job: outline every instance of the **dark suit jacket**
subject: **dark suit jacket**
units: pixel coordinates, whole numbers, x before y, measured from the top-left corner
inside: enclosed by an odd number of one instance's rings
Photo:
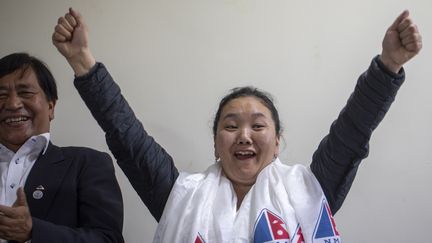
[[[41,155],[35,163],[28,177],[24,188],[33,221],[32,238],[32,243],[71,243],[86,242],[90,243],[107,242],[124,242],[122,237],[123,215],[123,203],[120,189],[114,173],[113,162],[108,154],[81,147],[58,147],[50,143],[45,154]]]

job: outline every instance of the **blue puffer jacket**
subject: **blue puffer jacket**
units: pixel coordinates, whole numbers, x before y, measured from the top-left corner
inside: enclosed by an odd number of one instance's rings
[[[105,132],[107,144],[134,188],[157,221],[159,221],[171,190],[179,173],[170,155],[148,134],[122,95],[119,87],[114,81],[102,63],[97,63],[88,74],[75,78],[74,84],[94,117]],[[329,133],[321,142],[318,148],[314,153],[310,167],[320,184],[326,196],[333,214],[340,208],[354,180],[360,161],[368,156],[368,144],[372,132],[383,118],[394,100],[395,96],[405,77],[403,68],[398,75],[388,71],[382,63],[375,56],[368,70],[360,76],[356,86],[346,105],[332,125]]]

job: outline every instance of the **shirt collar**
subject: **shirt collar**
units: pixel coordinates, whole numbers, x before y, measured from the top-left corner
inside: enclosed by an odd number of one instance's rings
[[[48,147],[50,140],[50,134],[49,132],[30,137],[18,150],[17,153],[22,153],[22,152],[26,153],[35,152],[43,154],[45,154],[46,151]],[[8,157],[12,157],[15,153],[7,148],[7,147],[0,143],[0,156],[1,158]],[[26,151],[26,152],[22,151],[22,149],[27,150],[28,150],[29,147],[30,151]]]
[[[50,133],[48,132],[49,133],[44,133],[36,136],[32,136],[37,138],[36,139],[40,141],[40,142],[43,146],[42,154],[46,154],[45,153],[48,147],[50,140]]]

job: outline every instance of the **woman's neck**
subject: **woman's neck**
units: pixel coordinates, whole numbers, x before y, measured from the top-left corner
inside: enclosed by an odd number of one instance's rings
[[[239,209],[242,203],[242,202],[246,195],[249,191],[252,186],[253,185],[246,185],[234,183],[232,182],[233,187],[236,195],[237,197],[237,210]]]

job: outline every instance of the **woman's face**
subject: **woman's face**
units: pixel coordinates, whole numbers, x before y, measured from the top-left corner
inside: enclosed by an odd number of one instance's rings
[[[270,110],[266,106],[261,103],[261,100],[255,97],[240,97],[230,101],[223,107],[218,125],[215,140],[215,155],[220,158],[222,167],[225,174],[234,184],[237,184],[250,186],[254,184],[259,173],[264,167],[271,163],[274,158],[279,152],[279,137],[276,133],[275,126]]]

